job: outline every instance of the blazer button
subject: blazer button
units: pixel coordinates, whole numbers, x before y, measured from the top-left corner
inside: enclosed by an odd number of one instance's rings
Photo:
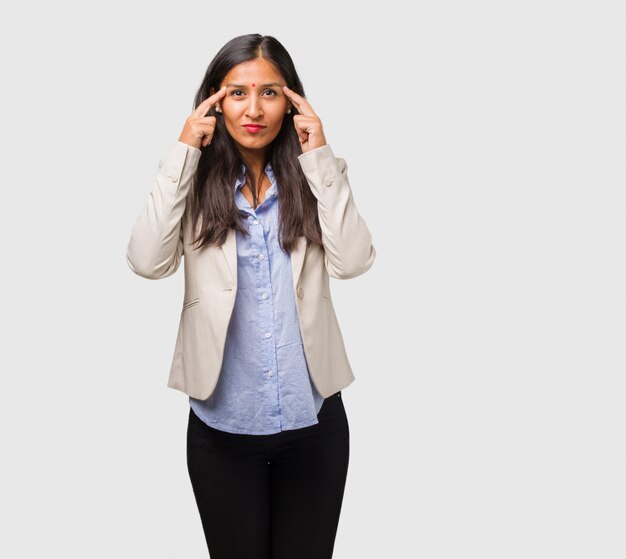
[[[325,180],[325,185],[328,187],[332,185],[334,181],[333,180],[332,178],[329,178]]]
[[[298,285],[297,292],[298,297],[302,298],[303,296],[303,289],[300,285],[299,287]]]
[[[176,175],[170,175],[169,177],[172,181],[173,182],[177,182],[178,180],[178,176]]]

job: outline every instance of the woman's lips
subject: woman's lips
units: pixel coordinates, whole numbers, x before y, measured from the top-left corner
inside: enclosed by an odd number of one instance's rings
[[[252,133],[256,133],[265,128],[265,126],[257,125],[243,125],[243,126],[248,132]]]

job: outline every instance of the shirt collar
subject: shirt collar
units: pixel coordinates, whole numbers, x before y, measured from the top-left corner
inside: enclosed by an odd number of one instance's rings
[[[275,177],[272,165],[269,161],[265,167],[264,172],[268,177],[271,183],[270,190],[274,191],[275,185]],[[245,167],[242,163],[240,170],[240,172],[235,182],[234,188],[236,192],[236,190],[241,187],[245,184]]]

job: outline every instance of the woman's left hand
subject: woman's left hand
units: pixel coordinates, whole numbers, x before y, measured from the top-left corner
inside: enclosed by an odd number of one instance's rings
[[[321,121],[307,100],[286,86],[283,86],[283,91],[287,97],[296,108],[300,114],[293,117],[294,125],[299,138],[303,153],[324,145],[327,143],[325,138]]]

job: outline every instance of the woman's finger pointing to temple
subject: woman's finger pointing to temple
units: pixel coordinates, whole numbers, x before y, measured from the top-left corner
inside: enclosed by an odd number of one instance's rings
[[[179,138],[180,141],[198,149],[205,147],[211,143],[216,126],[216,116],[205,116],[209,111],[226,93],[226,87],[223,87],[217,92],[201,102],[198,106],[187,119]]]
[[[283,90],[285,94],[290,100],[296,108],[301,115],[308,116],[313,116],[317,117],[317,115],[307,100],[286,86],[283,86]]]
[[[327,143],[325,137],[322,124],[320,119],[306,99],[284,85],[283,89],[284,93],[296,108],[300,114],[294,116],[293,121],[303,152],[307,152],[311,150],[324,145]]]

